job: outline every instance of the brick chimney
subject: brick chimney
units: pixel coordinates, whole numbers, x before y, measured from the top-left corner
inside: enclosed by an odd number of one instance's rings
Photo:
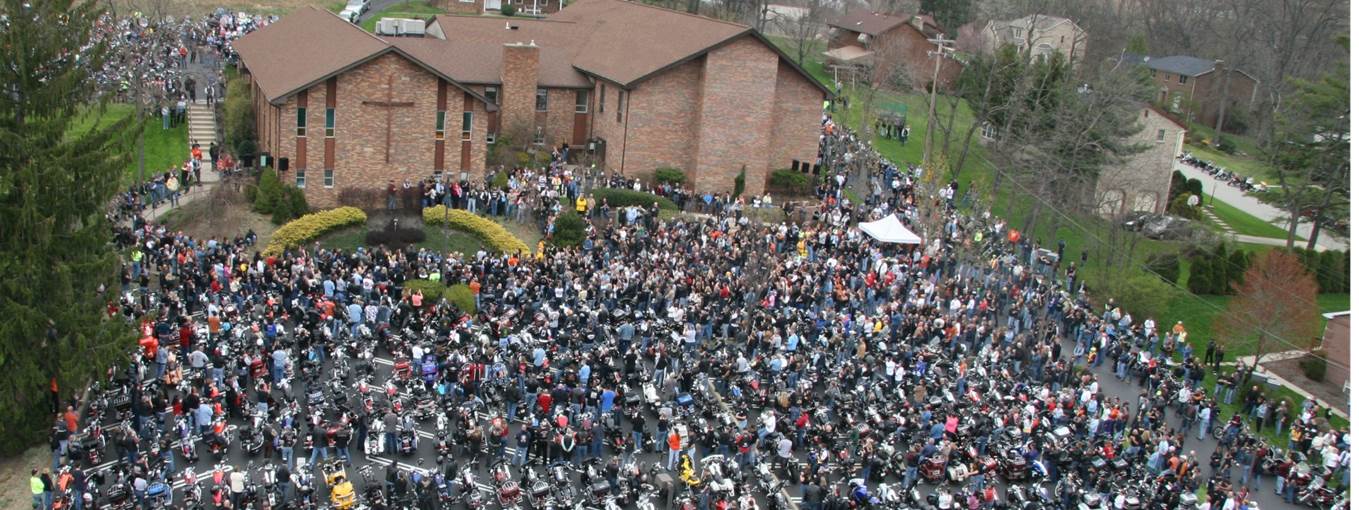
[[[539,49],[534,42],[527,43],[508,43],[504,45],[501,72],[501,121],[502,130],[522,125],[531,129],[534,124],[535,105],[538,77]]]

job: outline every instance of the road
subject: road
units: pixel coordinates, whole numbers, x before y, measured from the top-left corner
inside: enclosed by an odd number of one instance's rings
[[[1212,200],[1220,200],[1247,213],[1270,222],[1286,230],[1288,215],[1285,211],[1250,196],[1239,189],[1217,180],[1204,171],[1176,161],[1176,169],[1191,178],[1199,178],[1204,184],[1204,191],[1209,193]],[[1318,239],[1318,246],[1327,250],[1345,250],[1349,248],[1348,240],[1341,239],[1322,229]],[[1304,219],[1300,223],[1297,230],[1299,245],[1304,246],[1311,232],[1311,222]],[[1284,245],[1284,240],[1269,241],[1264,239],[1250,236],[1238,236],[1239,240],[1252,243]]]

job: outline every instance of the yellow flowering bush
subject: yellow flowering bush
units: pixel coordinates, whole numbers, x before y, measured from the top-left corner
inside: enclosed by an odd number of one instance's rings
[[[265,255],[275,256],[282,254],[284,250],[294,248],[331,230],[348,225],[361,224],[367,221],[367,215],[361,210],[354,207],[341,207],[305,215],[284,225],[275,231],[269,243],[263,251]]]
[[[465,231],[476,235],[491,249],[508,254],[527,254],[531,251],[526,244],[499,224],[493,221],[461,209],[447,209],[441,205],[423,209],[423,218],[425,223],[431,225],[446,224],[455,229]]]

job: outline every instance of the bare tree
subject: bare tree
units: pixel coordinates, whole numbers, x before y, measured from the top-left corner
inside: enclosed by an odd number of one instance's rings
[[[830,10],[827,0],[808,0],[804,8],[797,16],[789,17],[780,17],[779,22],[783,31],[793,39],[796,59],[798,64],[802,66],[806,58],[815,48],[819,39]]]

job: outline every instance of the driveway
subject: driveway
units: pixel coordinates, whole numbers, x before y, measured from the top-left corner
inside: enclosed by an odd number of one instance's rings
[[[380,12],[389,7],[406,1],[408,0],[373,0],[370,4],[370,9],[362,14],[359,18],[358,23],[361,23],[376,16]]]
[[[1240,190],[1215,179],[1206,172],[1176,161],[1176,168],[1189,178],[1199,178],[1204,184],[1204,191],[1209,192],[1213,200],[1221,200],[1234,207],[1252,215],[1270,222],[1286,230],[1288,217],[1286,212],[1272,205],[1264,203]],[[1349,248],[1348,240],[1340,239],[1323,229],[1318,237],[1318,246],[1327,250],[1345,250]],[[1297,229],[1298,244],[1304,247],[1311,232],[1311,222],[1302,218]],[[1262,238],[1247,236],[1238,236],[1239,241],[1284,246],[1285,240],[1275,240],[1271,242]]]

